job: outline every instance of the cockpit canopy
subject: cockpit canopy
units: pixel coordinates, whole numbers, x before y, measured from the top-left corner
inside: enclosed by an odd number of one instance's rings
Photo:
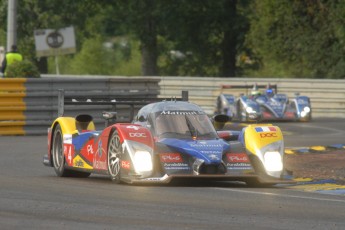
[[[165,101],[163,102],[155,103],[145,106],[139,111],[134,123],[138,123],[148,128],[152,131],[153,135],[159,138],[195,139],[216,139],[218,136],[207,114],[198,106],[189,102],[175,101]]]

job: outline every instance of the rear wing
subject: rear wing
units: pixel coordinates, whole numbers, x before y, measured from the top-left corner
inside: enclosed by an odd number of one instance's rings
[[[65,105],[87,105],[91,106],[98,105],[111,106],[111,111],[116,111],[119,106],[128,106],[129,110],[129,122],[133,120],[135,111],[135,108],[143,106],[154,102],[174,100],[177,101],[188,101],[188,91],[183,91],[180,98],[176,97],[172,98],[142,98],[136,97],[114,96],[114,99],[102,98],[102,95],[92,96],[70,96],[66,97],[64,89],[58,89],[58,117],[64,116],[65,112]]]
[[[270,89],[274,89],[275,93],[279,92],[278,91],[278,88],[276,84],[273,85],[271,84],[262,85],[256,84],[235,85],[223,84],[220,86],[221,90],[222,91],[228,89],[245,89],[247,94],[248,94],[248,90],[253,89],[255,85],[258,89],[267,89],[269,87]]]

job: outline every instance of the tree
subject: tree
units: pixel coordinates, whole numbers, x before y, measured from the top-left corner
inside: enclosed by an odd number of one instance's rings
[[[251,20],[251,28],[247,39],[255,53],[261,60],[264,75],[287,77],[306,77],[325,78],[323,77],[336,78],[345,76],[345,63],[344,59],[345,51],[343,48],[344,34],[343,24],[345,20],[340,16],[344,10],[344,1],[338,1],[318,0],[298,1],[300,0],[287,1],[261,0],[253,2],[253,16]]]

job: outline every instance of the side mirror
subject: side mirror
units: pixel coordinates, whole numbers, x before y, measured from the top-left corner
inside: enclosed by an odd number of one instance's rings
[[[105,111],[103,111],[102,116],[106,121],[105,127],[109,126],[109,123],[114,124],[116,122],[116,118],[117,112]]]

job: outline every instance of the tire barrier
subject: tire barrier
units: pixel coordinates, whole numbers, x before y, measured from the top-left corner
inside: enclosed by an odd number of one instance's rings
[[[0,135],[44,135],[54,119],[58,116],[58,89],[64,89],[66,96],[78,100],[116,100],[136,98],[144,99],[157,98],[159,94],[159,79],[127,78],[92,78],[88,77],[84,78],[69,77],[71,78],[49,77],[51,78],[31,79],[0,79]],[[114,109],[108,105],[83,105],[77,107],[72,105],[65,107],[65,116],[75,116],[82,113],[87,113],[93,116],[96,126],[104,126],[105,122],[102,117],[102,111]],[[117,106],[116,110],[120,119],[124,120],[128,119],[127,107]]]

